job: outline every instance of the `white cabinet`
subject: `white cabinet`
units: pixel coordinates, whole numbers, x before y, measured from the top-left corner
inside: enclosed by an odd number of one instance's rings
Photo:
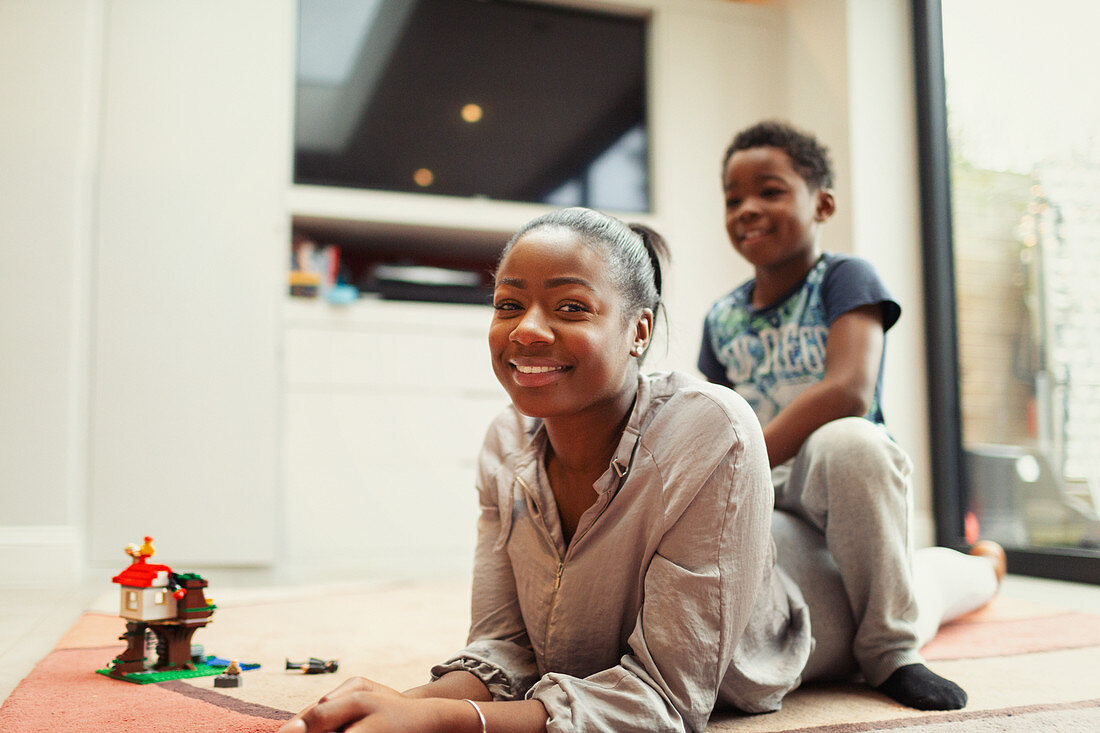
[[[284,407],[283,471],[286,491],[284,556],[289,574],[340,577],[355,570],[379,577],[470,570],[478,508],[474,485],[477,452],[488,423],[509,401],[491,371],[486,338],[491,310],[485,306],[429,304],[366,300],[344,307],[291,299],[285,306]]]

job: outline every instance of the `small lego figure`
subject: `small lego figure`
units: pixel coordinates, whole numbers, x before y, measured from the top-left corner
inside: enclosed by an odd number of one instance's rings
[[[137,563],[144,563],[147,559],[155,554],[155,549],[152,544],[153,536],[145,536],[143,544],[140,547],[132,543],[128,544],[125,548],[125,552]]]
[[[335,673],[338,668],[338,660],[331,660],[327,661],[316,658],[310,658],[308,662],[301,663],[293,662],[288,659],[286,661],[286,670],[300,670],[305,674]]]
[[[215,677],[214,682],[214,687],[222,688],[241,687],[241,669],[237,660],[231,660],[224,673]]]

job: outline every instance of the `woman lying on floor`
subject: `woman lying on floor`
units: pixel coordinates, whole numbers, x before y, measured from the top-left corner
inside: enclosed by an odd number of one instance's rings
[[[851,618],[826,551],[799,544],[809,542],[796,517],[777,515],[776,539],[798,558],[800,577],[816,572],[808,609],[802,592],[775,559],[772,482],[761,427],[746,403],[732,391],[680,373],[641,375],[640,362],[650,343],[660,299],[663,240],[652,231],[586,209],[565,209],[532,220],[507,245],[496,275],[489,343],[494,371],[513,403],[490,427],[480,457],[478,484],[481,508],[472,594],[472,621],[467,648],[432,670],[432,682],[402,693],[367,679],[350,680],[284,725],[282,732],[363,731],[702,731],[716,706],[757,713],[778,709],[783,696],[806,679],[851,673]],[[922,627],[932,634],[946,615],[958,615],[988,602],[997,585],[991,565],[983,559],[935,549],[933,581],[946,572],[952,585],[929,584],[937,598],[923,609]]]

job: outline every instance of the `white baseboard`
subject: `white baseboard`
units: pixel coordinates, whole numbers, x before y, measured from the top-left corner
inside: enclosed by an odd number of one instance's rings
[[[0,525],[0,588],[24,588],[57,587],[79,582],[82,576],[83,552],[77,528],[65,525],[5,526]]]

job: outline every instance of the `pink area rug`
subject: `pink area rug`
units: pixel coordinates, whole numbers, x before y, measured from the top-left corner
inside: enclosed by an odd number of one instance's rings
[[[365,675],[401,689],[423,681],[429,666],[463,645],[469,591],[463,583],[383,586],[341,593],[315,592],[234,607],[222,604],[213,622],[195,637],[211,654],[261,663],[261,669],[243,673],[242,688],[214,690],[211,677],[136,686],[97,674],[124,646],[117,640],[125,625],[118,616],[87,612],[18,686],[0,708],[0,731],[100,732],[213,731],[233,733],[276,731],[282,722],[351,675]],[[904,729],[917,733],[952,733],[956,731],[1100,731],[1100,691],[1095,670],[1100,669],[1100,616],[1068,612],[1000,598],[986,608],[945,627],[923,651],[934,670],[961,683],[971,696],[967,709],[949,713],[924,713],[903,707],[861,685],[808,686],[789,695],[780,712],[756,716],[716,713],[707,731],[841,733]],[[334,675],[306,675],[284,669],[285,656],[340,658],[340,671]]]
[[[194,688],[174,682],[138,686],[95,674],[95,670],[111,660],[123,647],[55,649],[23,680],[0,709],[0,730],[13,732],[48,731],[222,731],[228,733],[246,733],[277,730],[280,721],[290,718],[289,713],[264,707],[212,692],[207,698],[188,692]]]

